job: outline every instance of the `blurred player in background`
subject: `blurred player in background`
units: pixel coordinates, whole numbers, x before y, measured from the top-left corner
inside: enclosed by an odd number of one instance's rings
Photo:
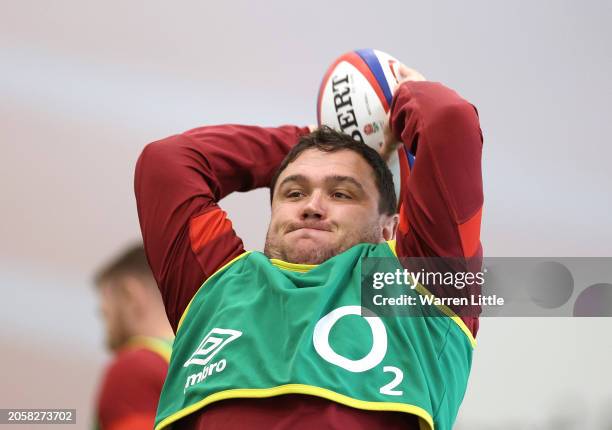
[[[419,73],[403,67],[390,112],[389,133],[380,153],[333,130],[288,126],[273,128],[232,125],[202,127],[147,145],[138,162],[135,177],[135,189],[144,244],[171,324],[177,335],[168,377],[161,397],[156,428],[191,429],[386,429],[451,428],[466,389],[478,317],[404,318],[366,319],[360,315],[360,262],[363,257],[385,257],[399,264],[396,256],[480,257],[482,253],[479,237],[482,200],[481,160],[482,138],[475,108],[444,85],[425,81]],[[264,253],[247,252],[217,202],[232,192],[271,186],[272,212]],[[403,164],[399,215],[396,211],[396,197],[391,174],[383,159],[402,146],[417,158],[411,170]]]
[[[158,289],[149,267],[142,245],[137,245],[128,249],[99,271],[95,278],[95,284],[99,297],[101,313],[105,324],[106,346],[114,355],[112,362],[108,365],[102,380],[97,399],[97,427],[103,430],[129,430],[152,429],[159,398],[166,375],[170,358],[173,333],[166,316]]]

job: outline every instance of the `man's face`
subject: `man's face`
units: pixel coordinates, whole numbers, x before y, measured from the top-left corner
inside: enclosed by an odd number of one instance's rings
[[[357,153],[348,149],[330,153],[313,148],[303,151],[279,176],[273,196],[271,220],[266,238],[265,253],[268,257],[295,263],[310,264],[319,264],[359,243],[376,243],[393,238],[397,221],[397,216],[381,215],[378,208],[379,196],[372,167]]]
[[[129,331],[127,325],[127,308],[123,301],[121,292],[116,290],[120,287],[112,284],[109,280],[98,285],[99,299],[99,308],[103,318],[105,326],[105,339],[107,348],[112,351],[119,349],[129,338]]]

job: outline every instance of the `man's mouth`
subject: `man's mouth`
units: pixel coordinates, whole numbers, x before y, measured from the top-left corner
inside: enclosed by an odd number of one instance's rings
[[[331,230],[330,226],[321,224],[303,224],[299,225],[293,225],[288,229],[288,233],[299,230],[313,230],[331,232]]]

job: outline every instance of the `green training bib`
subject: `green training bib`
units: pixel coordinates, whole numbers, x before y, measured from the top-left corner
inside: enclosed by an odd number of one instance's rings
[[[313,395],[356,408],[367,410],[404,412],[418,416],[422,428],[451,429],[467,385],[474,341],[462,321],[457,317],[443,313],[433,317],[379,317],[361,308],[362,258],[367,257],[394,258],[400,268],[391,243],[357,245],[317,266],[292,264],[270,259],[258,252],[244,253],[213,274],[197,292],[182,318],[174,344],[167,378],[160,398],[155,430],[166,428],[173,422],[214,402],[232,398],[258,398],[292,394]]]

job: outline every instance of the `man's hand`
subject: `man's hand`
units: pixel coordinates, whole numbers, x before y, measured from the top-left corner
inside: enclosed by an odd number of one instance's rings
[[[389,113],[385,122],[384,129],[384,142],[379,152],[384,161],[388,161],[393,153],[400,147],[401,141],[397,140],[390,129],[389,117]],[[401,64],[398,71],[399,79],[397,84],[393,90],[394,95],[399,86],[406,81],[425,81],[426,79],[421,73],[402,64]]]

